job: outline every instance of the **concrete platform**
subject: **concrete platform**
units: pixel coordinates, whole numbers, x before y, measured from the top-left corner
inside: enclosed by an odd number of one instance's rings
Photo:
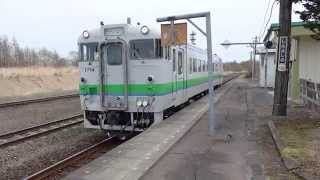
[[[207,114],[201,117],[198,123],[177,143],[140,179],[145,180],[265,180],[263,162],[261,159],[261,150],[258,148],[256,138],[257,124],[260,120],[255,114],[252,118],[248,115],[262,112],[254,112],[257,102],[264,104],[268,103],[270,99],[272,100],[271,96],[266,95],[263,90],[254,87],[244,79],[238,79],[233,82],[232,87],[215,106],[216,126],[216,132],[215,136],[208,136],[207,121]],[[253,106],[252,112],[248,107]],[[233,137],[228,137],[229,134]]]
[[[206,96],[181,110],[159,124],[150,128],[132,139],[121,145],[85,166],[72,173],[64,179],[73,180],[103,180],[107,179],[118,180],[132,180],[141,179],[144,174],[155,165],[158,160],[165,155],[168,150],[181,139],[208,110],[208,100]],[[220,98],[231,86],[231,82],[215,92],[215,102],[217,102]]]

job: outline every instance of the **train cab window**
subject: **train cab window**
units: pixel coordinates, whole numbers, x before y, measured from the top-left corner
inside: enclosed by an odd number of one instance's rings
[[[162,53],[161,40],[159,39],[139,39],[137,40],[132,40],[129,42],[130,46],[130,58],[134,60],[145,59],[153,59],[160,58],[162,57]]]
[[[109,65],[121,65],[122,63],[122,43],[109,43],[107,46],[107,61]]]
[[[87,43],[85,44],[81,44],[79,49],[80,51],[80,60],[83,61],[93,61],[98,60],[98,43]]]
[[[178,52],[178,74],[182,74],[183,68],[183,57],[182,52]]]
[[[172,61],[173,65],[173,72],[177,71],[176,70],[176,51],[174,48],[172,51],[172,55],[173,63]]]

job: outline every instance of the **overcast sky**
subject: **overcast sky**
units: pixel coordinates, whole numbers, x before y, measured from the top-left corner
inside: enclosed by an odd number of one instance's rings
[[[155,22],[156,18],[164,16],[206,11],[211,11],[214,50],[224,61],[245,60],[249,59],[249,48],[245,47],[231,47],[227,49],[220,46],[219,43],[228,40],[232,42],[243,42],[252,41],[253,37],[259,34],[263,26],[263,21],[266,8],[269,0],[194,0],[190,1],[186,0],[163,0],[159,1],[147,0],[50,0],[29,0],[25,1],[17,0],[0,0],[0,36],[7,35],[10,39],[14,36],[22,46],[37,48],[45,47],[49,49],[55,49],[61,56],[67,56],[69,51],[73,50],[77,50],[77,38],[83,30],[88,29],[97,28],[101,19],[106,24],[121,23],[125,23],[127,17],[131,17],[133,23],[140,22],[140,23],[160,30],[160,25]],[[199,31],[197,34],[197,44],[201,47],[205,48],[205,42]],[[276,5],[270,22],[278,22],[278,11],[279,7]],[[204,28],[204,21],[199,19],[195,21]],[[299,19],[294,14],[294,21]],[[190,26],[191,30],[195,29]]]

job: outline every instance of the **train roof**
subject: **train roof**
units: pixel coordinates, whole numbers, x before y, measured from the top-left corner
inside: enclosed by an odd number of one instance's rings
[[[141,29],[144,25],[121,24],[111,24],[109,25],[104,25],[99,28],[94,29],[90,30],[86,30],[89,34],[89,38],[84,38],[82,33],[79,37],[77,42],[81,43],[100,42],[105,40],[105,35],[106,31],[111,30],[121,30],[121,28],[125,32],[124,34],[120,36],[127,40],[138,39],[152,39],[161,38],[161,36],[160,32],[154,29],[147,27],[150,31],[146,34],[141,34]],[[117,35],[113,35],[111,36],[115,36]]]

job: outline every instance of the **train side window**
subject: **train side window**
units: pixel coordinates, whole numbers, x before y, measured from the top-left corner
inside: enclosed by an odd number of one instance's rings
[[[203,72],[205,72],[205,62],[204,60],[202,66]]]
[[[197,72],[197,59],[195,58],[193,58],[193,72]]]
[[[168,59],[167,47],[163,47],[164,57],[166,59]]]
[[[173,65],[173,72],[177,71],[176,70],[176,51],[174,48],[172,51],[172,55],[173,63],[172,61]]]
[[[192,74],[193,70],[192,65],[193,63],[192,58],[189,58],[189,73]]]
[[[182,52],[178,52],[178,74],[182,74],[183,65],[182,61],[183,59],[182,55],[183,57]]]
[[[201,72],[201,60],[198,60],[198,72]]]
[[[109,65],[121,65],[122,63],[122,44],[120,43],[109,43],[107,46],[107,61]]]
[[[163,56],[163,50],[161,46],[161,39],[156,39],[155,42],[155,57],[158,58],[162,58]]]

